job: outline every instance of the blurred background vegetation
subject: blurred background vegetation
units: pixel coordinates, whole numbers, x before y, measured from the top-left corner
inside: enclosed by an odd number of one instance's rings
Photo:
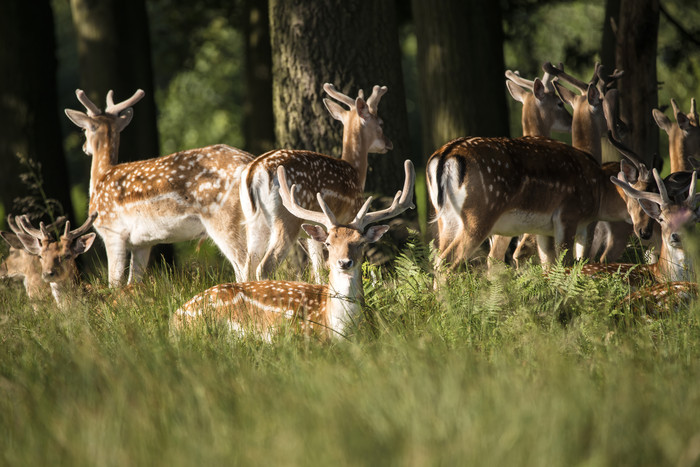
[[[269,14],[282,10],[275,0],[207,0],[192,2],[181,0],[143,0],[126,2],[74,0],[48,0],[27,6],[5,4],[0,12],[7,29],[27,28],[24,21],[55,39],[44,44],[39,35],[4,32],[4,76],[11,66],[15,71],[1,79],[4,122],[21,118],[10,104],[16,96],[52,83],[51,67],[55,64],[55,106],[45,99],[38,107],[60,123],[62,147],[53,150],[32,149],[32,144],[14,144],[15,139],[38,137],[25,129],[21,136],[0,132],[0,225],[8,212],[16,212],[22,207],[13,203],[31,190],[18,181],[18,174],[25,170],[16,160],[18,152],[38,160],[43,166],[48,195],[57,198],[79,223],[86,215],[90,160],[82,152],[83,135],[63,115],[64,108],[81,108],[73,91],[81,87],[102,107],[107,89],[114,89],[117,100],[129,97],[139,87],[145,89],[153,103],[142,101],[135,108],[135,119],[123,135],[119,161],[136,160],[222,142],[259,154],[281,143],[338,155],[342,131],[321,107],[321,86],[305,98],[319,117],[297,132],[306,135],[325,125],[335,135],[327,144],[290,139],[275,131],[272,104],[272,62],[279,63],[275,46],[270,53]],[[335,84],[353,96],[361,86],[368,92],[374,84],[389,84],[390,91],[380,111],[396,148],[396,156],[377,156],[369,162],[377,169],[367,182],[369,191],[392,191],[394,166],[408,156],[420,166],[446,137],[429,127],[437,109],[453,102],[477,116],[447,134],[455,136],[498,134],[520,135],[520,105],[507,95],[503,74],[504,69],[519,70],[524,77],[540,76],[543,61],[563,62],[570,73],[587,81],[605,49],[603,36],[607,10],[631,3],[624,0],[500,0],[487,8],[477,1],[438,0],[430,6],[454,13],[430,20],[443,30],[472,30],[494,18],[502,24],[502,36],[487,37],[479,30],[461,50],[448,51],[464,72],[453,83],[425,82],[430,77],[419,53],[427,51],[426,20],[420,1],[383,0],[378,8],[359,1],[345,2],[337,15],[360,18],[369,31],[336,30],[337,37],[312,37],[309,48],[325,41],[332,59],[341,63],[354,47],[378,48],[377,62],[385,61],[387,48],[376,34],[386,29],[397,37],[401,54],[399,79],[380,73],[327,73],[328,67],[319,66],[322,81],[347,80]],[[658,10],[657,80],[659,106],[667,106],[671,97],[687,112],[691,96],[700,97],[700,8],[695,0],[652,0],[647,3]],[[322,22],[332,20],[331,15],[317,19],[301,16],[302,26],[289,34],[318,31]],[[46,68],[34,88],[28,85],[37,79],[18,55],[22,54]],[[504,63],[483,67],[484,56],[502,50]],[[293,93],[302,83],[274,83],[276,93]],[[488,121],[489,106],[508,123],[506,130]],[[449,89],[449,98],[431,98],[429,87]],[[667,157],[666,133],[660,131],[658,152]],[[368,42],[347,44],[357,35],[368,36]],[[65,166],[66,174],[48,167],[52,163]],[[299,36],[278,36],[272,41],[290,41]],[[34,11],[45,12],[41,25]],[[295,6],[300,10],[312,10],[315,6]],[[492,82],[500,92],[488,91]],[[350,60],[344,66],[360,68]],[[378,24],[369,19],[381,14]],[[399,107],[388,99],[400,99]],[[62,185],[70,195],[60,194]]]

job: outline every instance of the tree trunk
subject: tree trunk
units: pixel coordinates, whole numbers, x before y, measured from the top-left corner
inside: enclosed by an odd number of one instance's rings
[[[620,4],[620,0],[606,0],[605,5],[605,12],[600,54],[601,58],[601,63],[607,70],[612,71],[616,65],[616,47],[617,41],[616,36],[616,32],[619,21]]]
[[[499,2],[483,2],[476,0],[433,0],[429,2],[412,0],[418,47],[418,67],[424,150],[427,158],[436,149],[449,140],[462,136],[508,136],[510,131],[504,81],[503,34]]]
[[[20,181],[19,174],[28,171],[18,163],[17,153],[40,163],[42,168],[43,189],[47,196],[60,202],[64,213],[72,217],[73,211],[70,196],[70,183],[63,149],[57,102],[56,67],[54,27],[51,5],[48,0],[32,2],[0,2],[0,62],[4,71],[0,75],[0,200],[6,212],[20,214],[19,210],[33,210],[25,205],[15,206],[15,198],[33,195],[26,184]],[[38,209],[43,208],[43,201],[38,199]],[[4,224],[5,219],[1,218],[0,225]],[[37,215],[49,213],[32,212]]]
[[[245,78],[246,82],[246,100],[244,106],[244,126],[245,149],[253,154],[258,155],[275,148],[274,121],[272,101],[272,55],[270,43],[269,13],[267,0],[246,0],[245,9],[244,27],[246,58]]]
[[[115,92],[115,101],[127,99],[139,88],[145,91],[146,95],[134,108],[134,119],[122,134],[120,142],[119,161],[126,162],[160,156],[153,85],[148,18],[144,0],[127,1],[111,0],[94,1],[88,0],[70,0],[78,47],[81,85],[92,101],[104,109],[106,93],[111,89]]]
[[[311,2],[300,0],[270,0],[271,39],[273,54],[273,106],[275,118],[275,133],[278,146],[293,149],[306,149],[337,156],[341,153],[342,125],[331,118],[322,102],[324,95],[322,87],[325,82],[333,83],[341,92],[354,97],[361,88],[368,97],[374,84],[385,85],[390,89],[381,101],[379,113],[385,122],[385,133],[392,141],[394,149],[386,154],[370,155],[366,191],[392,194],[403,182],[402,162],[408,155],[408,129],[394,1],[390,0],[367,2],[360,0],[322,0]]]
[[[659,0],[621,0],[620,5],[619,25],[617,33],[616,67],[623,70],[626,74],[617,82],[620,93],[620,115],[630,128],[632,137],[629,141],[632,147],[648,166],[656,165],[652,159],[659,149],[659,131],[652,117],[652,109],[658,107],[658,88],[656,63],[657,51],[657,40],[659,20]]]

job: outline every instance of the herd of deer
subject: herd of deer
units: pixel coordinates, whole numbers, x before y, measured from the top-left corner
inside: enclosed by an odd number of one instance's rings
[[[369,153],[386,153],[393,145],[384,134],[377,107],[387,88],[376,86],[366,101],[361,90],[355,100],[325,83],[326,109],[344,125],[341,159],[303,150],[274,150],[258,157],[222,144],[129,163],[118,163],[120,134],[133,118],[132,106],[144,96],[143,90],[116,105],[110,91],[104,112],[80,90],[75,93],[87,112],[66,109],[67,117],[85,132],[84,152],[92,157],[89,192],[89,218],[74,231],[64,217],[35,229],[26,215],[7,217],[12,232],[0,232],[10,247],[10,254],[0,266],[0,275],[22,279],[30,299],[51,293],[60,307],[68,307],[77,283],[76,257],[91,248],[97,230],[107,250],[109,286],[122,286],[128,262],[128,285],[142,279],[152,245],[210,237],[232,265],[239,282],[217,285],[193,297],[172,315],[172,329],[207,320],[225,322],[236,333],[254,332],[269,337],[282,323],[326,336],[345,336],[360,318],[363,293],[361,267],[364,246],[380,239],[389,226],[372,224],[394,217],[413,207],[414,169],[410,159],[405,162],[405,183],[388,208],[369,213],[371,198],[363,200]],[[467,137],[449,141],[429,158],[426,169],[427,188],[435,213],[439,254],[437,271],[443,262],[453,267],[470,258],[478,247],[490,236],[489,268],[503,261],[512,237],[522,236],[513,257],[518,265],[535,250],[545,266],[564,254],[564,261],[595,258],[597,249],[590,245],[602,245],[601,262],[584,264],[584,274],[622,272],[634,286],[655,284],[632,293],[626,300],[643,304],[651,314],[696,294],[691,262],[684,249],[683,234],[699,220],[700,195],[695,194],[697,176],[690,166],[700,154],[700,124],[693,99],[690,115],[682,113],[672,99],[676,125],[657,109],[652,116],[669,135],[672,174],[663,180],[619,140],[615,105],[618,91],[611,88],[621,73],[606,75],[598,65],[591,81],[586,84],[547,62],[543,79],[527,80],[508,70],[506,83],[511,96],[522,104],[523,138]],[[267,280],[303,231],[308,235],[308,251],[317,284]],[[632,233],[657,248],[654,264],[615,264]],[[623,156],[622,162],[602,164],[602,140],[606,135]],[[572,146],[549,139],[551,131],[571,131]],[[329,278],[323,286],[324,245],[328,251]],[[563,86],[562,81],[571,84],[578,92]]]

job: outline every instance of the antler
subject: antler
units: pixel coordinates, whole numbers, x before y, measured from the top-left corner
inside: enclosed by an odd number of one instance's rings
[[[108,92],[106,100],[107,100],[107,107],[104,112],[111,115],[118,116],[120,112],[132,106],[139,101],[145,96],[145,92],[141,89],[138,89],[130,98],[121,102],[117,104],[114,104],[113,97],[113,91],[111,90]]]
[[[18,224],[25,233],[37,239],[42,240],[51,240],[52,237],[49,231],[46,227],[43,222],[40,222],[40,228],[38,229],[34,228],[31,223],[27,215],[23,215],[16,217],[16,219]]]
[[[565,73],[563,70],[553,66],[550,62],[546,62],[543,66],[543,71],[549,74],[562,79],[568,82],[574,86],[580,91],[582,95],[586,93],[590,83],[586,83]],[[597,81],[596,77],[593,79]]]
[[[611,177],[611,181],[615,184],[620,187],[630,196],[637,199],[646,199],[656,203],[663,208],[671,203],[671,201],[666,190],[666,188],[655,167],[652,172],[659,190],[659,193],[655,193],[639,191],[630,186],[626,181],[621,180],[616,177]],[[691,180],[691,187],[695,190],[695,182]],[[693,174],[693,180],[697,177]]]
[[[355,106],[355,100],[348,96],[338,91],[333,84],[329,83],[325,83],[323,86],[324,91],[330,96],[336,100],[346,104],[352,108]]]
[[[691,105],[690,114],[689,114],[692,119],[694,124],[696,125],[700,125],[700,120],[698,116],[698,114],[696,110],[696,102],[695,97],[691,98]]]
[[[413,195],[415,177],[415,173],[413,164],[410,160],[406,160],[404,164],[406,174],[403,189],[397,192],[390,207],[384,210],[368,213],[369,206],[372,200],[372,196],[368,198],[353,220],[350,225],[361,231],[369,224],[393,217],[400,214],[410,208],[414,208],[415,206],[412,201]]]
[[[611,130],[608,130],[608,138],[611,144],[627,159],[633,164],[638,171],[641,171],[642,166],[646,168],[645,164],[640,160],[637,154],[623,143],[616,138]]]
[[[290,189],[287,181],[284,167],[280,165],[277,171],[279,183],[280,184],[279,191],[283,204],[288,211],[299,218],[303,219],[323,225],[329,230],[333,227],[338,225],[337,221],[334,215],[323,199],[320,193],[317,193],[317,200],[323,212],[311,211],[300,206],[297,202],[295,196],[297,187],[294,183]]]
[[[67,241],[71,241],[81,236],[87,232],[91,227],[98,215],[98,212],[92,212],[86,220],[83,225],[74,230],[70,231],[70,221],[66,221],[65,228],[62,238]]]
[[[367,100],[367,104],[371,113],[375,115],[377,114],[378,108],[379,103],[382,97],[389,89],[385,86],[374,85],[373,92]]]
[[[90,100],[85,92],[80,89],[76,89],[76,95],[78,99],[84,106],[87,110],[87,114],[92,117],[102,114],[102,112],[97,105],[96,105]]]

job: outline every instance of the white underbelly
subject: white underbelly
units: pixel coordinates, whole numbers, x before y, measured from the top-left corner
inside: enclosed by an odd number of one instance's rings
[[[162,243],[172,243],[200,238],[205,234],[205,229],[199,217],[191,215],[174,216],[151,218],[129,214],[122,214],[115,224],[108,226],[98,226],[99,233],[115,234],[124,239],[128,246],[133,247],[147,246]]]
[[[554,225],[551,213],[541,213],[516,210],[512,210],[503,214],[494,225],[491,233],[504,236],[516,236],[525,233],[548,235],[553,235],[554,231]]]

